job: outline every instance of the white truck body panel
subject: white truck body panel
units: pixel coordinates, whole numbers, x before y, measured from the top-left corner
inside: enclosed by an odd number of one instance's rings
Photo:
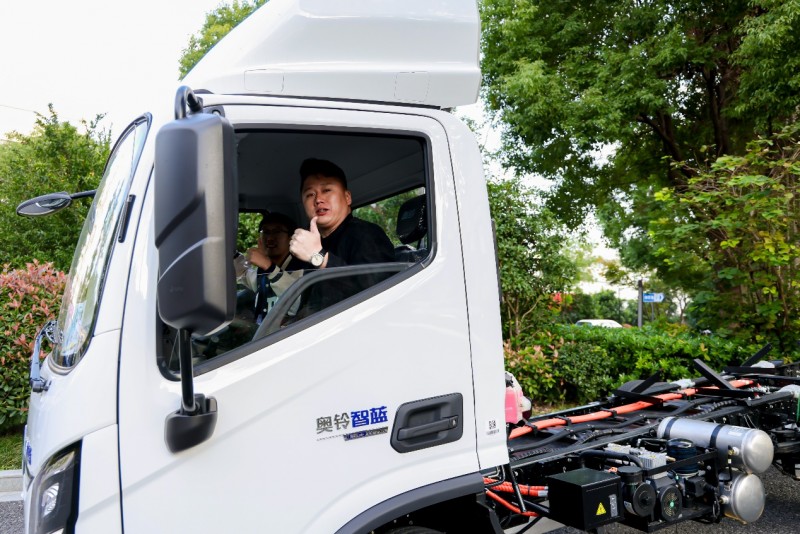
[[[120,331],[114,330],[93,336],[85,361],[67,374],[56,374],[46,362],[42,367],[42,377],[50,383],[49,389],[43,393],[31,395],[23,452],[24,470],[31,475],[23,478],[24,511],[26,523],[29,516],[31,481],[51,455],[65,447],[96,432],[111,428],[116,436],[117,406],[117,378]],[[113,471],[98,471],[86,476],[82,483],[87,487],[91,486],[109,488],[109,480],[117,492],[106,495],[110,499],[115,499],[117,510],[119,506],[118,472]],[[122,299],[113,304],[121,310]]]
[[[481,73],[478,64],[480,23],[476,1],[439,3],[422,0],[411,0],[403,2],[365,0],[332,2],[328,0],[271,0],[242,23],[211,50],[183,81],[195,90],[204,89],[219,94],[260,94],[418,104],[446,108],[477,102]]]
[[[507,463],[508,457],[504,418],[498,418],[497,407],[504,404],[504,389],[489,381],[503,375],[504,369],[504,359],[502,345],[502,329],[499,310],[499,276],[498,267],[494,260],[496,254],[481,156],[473,142],[473,134],[463,123],[452,116],[441,116],[448,130],[452,162],[456,179],[456,197],[461,225],[463,256],[471,259],[464,262],[469,321],[473,334],[470,338],[474,379],[476,383],[475,394],[476,425],[479,459],[482,470]],[[473,261],[477,258],[490,259],[494,261]]]
[[[165,418],[180,406],[181,383],[157,366],[157,301],[158,257],[154,241],[153,165],[156,134],[172,117],[163,101],[155,104],[151,127],[128,192],[134,198],[125,240],[113,244],[94,330],[80,363],[67,373],[42,365],[50,390],[32,396],[27,434],[26,523],[30,514],[31,481],[53,455],[73,443],[82,443],[78,527],[81,532],[334,532],[358,516],[408,492],[507,463],[503,402],[503,372],[497,272],[480,153],[470,131],[449,113],[432,109],[475,102],[479,85],[477,5],[473,2],[335,2],[311,0],[271,0],[214,48],[189,76],[186,82],[216,94],[201,94],[206,106],[221,106],[236,130],[270,129],[408,136],[426,142],[426,194],[431,200],[435,249],[422,268],[344,310],[196,376],[195,391],[216,398],[220,410],[212,438],[183,452],[171,453],[165,442]],[[397,452],[390,443],[393,418],[403,403],[456,393],[463,395],[462,437],[456,441],[406,453]],[[321,431],[317,420],[354,410],[374,410],[386,418],[373,420],[359,439],[344,439],[345,430]],[[269,86],[279,73],[282,85]]]
[[[437,250],[433,262],[418,274],[340,314],[195,379],[195,390],[218,399],[221,417],[211,440],[183,453],[170,454],[161,437],[165,416],[175,410],[181,384],[163,378],[150,356],[123,358],[120,376],[120,457],[125,528],[129,532],[147,532],[155,528],[192,531],[249,530],[254,524],[271,531],[332,532],[359,513],[405,491],[479,470],[476,448],[472,367],[458,213],[454,202],[455,188],[449,157],[448,138],[439,121],[415,115],[344,111],[325,103],[308,109],[275,107],[231,106],[230,120],[246,116],[248,124],[376,128],[422,133],[430,138],[434,157],[434,197],[441,200],[436,210]],[[456,392],[464,394],[464,437],[455,443],[400,455],[390,447],[388,433],[345,442],[340,432],[320,437],[315,426],[318,417],[356,409],[386,406],[390,418],[401,403]],[[157,264],[152,225],[148,223],[137,242],[121,342],[129,354],[150,354],[156,342],[151,310],[155,309],[155,273]],[[314,466],[312,478],[297,477],[299,463]],[[153,502],[169,501],[173,504],[162,516],[153,506]],[[498,422],[502,416],[502,398],[489,410]],[[151,221],[152,203],[148,193],[142,221]],[[297,496],[310,488],[315,497],[299,501]],[[172,496],[192,493],[192,499],[176,501]],[[506,437],[494,434],[488,436],[498,445]],[[219,514],[220,502],[226,502],[225,509],[236,513]],[[497,288],[493,272],[489,287]]]
[[[117,357],[119,353],[119,330],[96,335],[91,342],[92,357],[68,374],[56,374],[49,365],[42,366],[42,377],[50,382],[50,387],[44,394],[32,395],[27,426],[27,439],[32,443],[30,460],[26,467],[31,474],[35,475],[52,452],[78,440],[85,435],[116,423]]]
[[[122,517],[120,513],[120,493],[119,480],[118,429],[116,425],[112,425],[87,435],[82,439],[82,473],[86,474],[81,477],[78,519],[76,526],[76,532],[122,532]]]

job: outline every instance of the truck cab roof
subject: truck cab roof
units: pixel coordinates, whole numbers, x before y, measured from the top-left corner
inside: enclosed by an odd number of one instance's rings
[[[476,103],[480,84],[479,51],[480,25],[477,2],[447,2],[447,9],[441,9],[441,4],[420,0],[397,2],[309,0],[272,0],[256,11],[214,46],[183,80],[196,91],[203,90],[220,94],[289,96],[418,105],[445,108]]]

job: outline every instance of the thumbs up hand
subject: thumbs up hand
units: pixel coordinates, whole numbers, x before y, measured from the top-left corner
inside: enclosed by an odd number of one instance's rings
[[[317,227],[317,217],[313,217],[310,222],[309,230],[305,230],[300,228],[296,229],[291,239],[289,248],[292,255],[300,260],[308,262],[312,255],[320,251],[322,247],[320,233]]]
[[[310,221],[310,225],[309,229],[310,233],[315,234],[319,237],[320,233],[317,226],[317,217],[313,217]]]

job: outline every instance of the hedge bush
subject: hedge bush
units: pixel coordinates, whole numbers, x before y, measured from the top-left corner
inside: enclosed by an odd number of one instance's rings
[[[552,404],[565,402],[580,403],[599,400],[627,381],[646,378],[658,372],[667,381],[700,376],[693,366],[693,359],[698,358],[714,369],[720,370],[729,363],[738,363],[752,355],[756,347],[744,347],[722,339],[711,337],[698,337],[683,333],[668,333],[651,328],[633,329],[596,328],[567,325],[553,325],[546,330],[527,334],[505,344],[506,368],[516,376],[526,394],[536,403]]]
[[[10,270],[8,265],[4,266],[0,278],[0,363],[0,434],[18,427],[26,421],[30,390],[29,383],[30,360],[35,337],[38,331],[46,322],[56,318],[66,279],[65,274],[55,269],[51,263],[43,264],[34,261],[22,269]]]

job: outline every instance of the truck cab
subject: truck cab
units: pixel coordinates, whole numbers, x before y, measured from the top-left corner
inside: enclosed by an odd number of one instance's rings
[[[507,463],[504,405],[504,379],[496,259],[480,152],[472,133],[450,110],[476,101],[480,82],[478,63],[479,19],[475,1],[382,3],[318,0],[271,0],[216,45],[175,90],[131,123],[115,143],[76,250],[52,346],[41,368],[42,387],[32,393],[24,446],[26,532],[299,532],[308,533],[385,532],[415,524],[440,529],[455,525],[500,531],[483,502],[483,473]],[[260,325],[255,323],[233,267],[238,228],[271,211],[290,216],[302,229],[310,226],[301,202],[299,166],[307,158],[329,159],[345,171],[355,217],[380,223],[395,247],[395,261],[307,271],[280,299]],[[302,317],[291,312],[310,290],[365,279],[358,291]]]

